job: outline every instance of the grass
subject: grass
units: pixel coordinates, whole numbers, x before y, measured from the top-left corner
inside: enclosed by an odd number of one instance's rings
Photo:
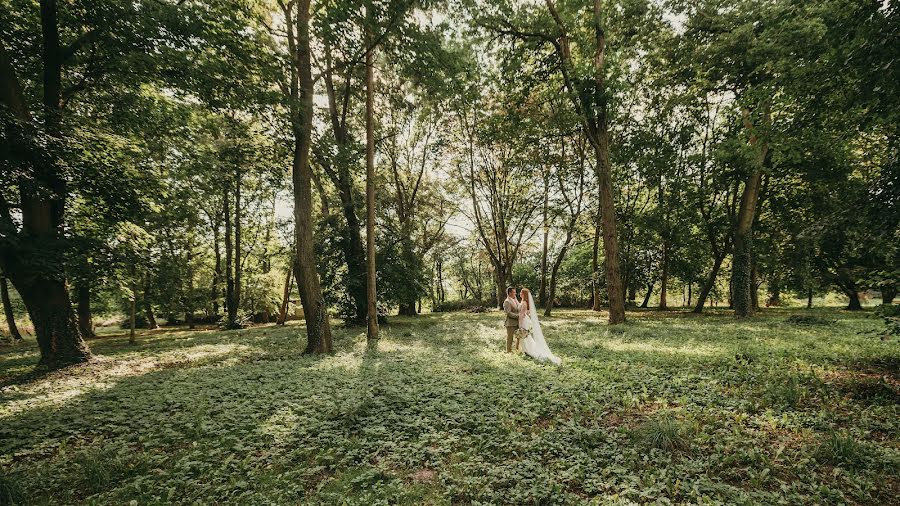
[[[625,326],[607,327],[603,315],[584,311],[561,311],[543,324],[551,346],[564,362],[559,368],[505,353],[500,314],[446,313],[391,319],[375,352],[365,350],[364,328],[336,329],[336,354],[325,357],[301,357],[304,334],[300,325],[267,326],[231,331],[173,329],[141,333],[135,346],[120,332],[90,342],[96,362],[39,377],[28,376],[37,358],[33,342],[0,349],[0,503],[55,504],[199,503],[274,504],[547,504],[671,502],[749,504],[802,503],[897,504],[900,493],[900,395],[900,352],[897,341],[876,338],[879,320],[838,310],[814,310],[828,325],[791,324],[789,317],[804,310],[768,310],[752,320],[738,321],[723,313],[632,312]]]

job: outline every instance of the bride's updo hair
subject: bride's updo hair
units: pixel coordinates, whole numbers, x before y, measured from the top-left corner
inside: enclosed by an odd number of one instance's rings
[[[522,288],[520,292],[520,296],[523,302],[530,307],[530,290],[527,288]]]

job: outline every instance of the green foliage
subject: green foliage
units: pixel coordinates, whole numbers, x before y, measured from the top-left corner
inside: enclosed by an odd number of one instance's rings
[[[91,343],[102,360],[50,376],[16,381],[34,352],[21,347],[0,350],[0,417],[0,461],[6,477],[0,483],[21,503],[153,503],[188,504],[210,500],[244,503],[365,504],[539,503],[574,504],[595,501],[698,503],[891,503],[896,485],[898,402],[884,390],[896,387],[896,345],[863,335],[878,323],[865,316],[832,310],[816,312],[836,322],[829,327],[784,325],[786,311],[768,309],[754,321],[737,321],[721,311],[702,316],[652,312],[631,312],[627,327],[609,328],[591,311],[559,311],[544,323],[549,344],[564,361],[559,369],[506,353],[500,312],[421,315],[414,318],[395,317],[383,328],[378,352],[366,352],[364,332],[352,327],[336,329],[334,356],[302,357],[297,339],[304,329],[293,324],[233,331],[191,332],[179,329],[139,336],[140,347],[128,346],[126,334],[108,335]],[[884,387],[866,386],[874,373],[884,377]]]
[[[470,311],[474,309],[491,308],[495,305],[495,301],[491,300],[485,301],[474,299],[459,299],[450,301],[440,302],[433,305],[432,312],[436,312]]]
[[[825,463],[833,465],[841,465],[853,468],[863,467],[868,459],[870,452],[867,447],[845,432],[832,431],[821,445],[816,454],[816,458]]]
[[[664,415],[657,418],[651,419],[638,428],[637,433],[639,440],[650,447],[662,450],[669,452],[679,450],[685,450],[689,449],[690,443],[690,428],[683,423],[668,415]]]

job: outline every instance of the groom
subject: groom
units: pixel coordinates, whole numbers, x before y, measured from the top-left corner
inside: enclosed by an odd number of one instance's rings
[[[519,322],[519,303],[516,297],[516,291],[514,287],[507,287],[507,297],[503,303],[503,307],[505,314],[505,326],[507,334],[506,347],[506,352],[511,352],[513,340],[518,330]]]

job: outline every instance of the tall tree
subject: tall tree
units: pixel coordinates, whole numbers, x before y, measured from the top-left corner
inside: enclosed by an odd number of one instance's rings
[[[313,85],[310,31],[310,0],[293,0],[286,2],[280,0],[279,5],[284,16],[288,47],[288,78],[281,88],[285,95],[294,142],[292,161],[292,178],[294,189],[295,244],[297,260],[295,273],[306,323],[307,337],[306,353],[330,353],[333,349],[331,328],[328,310],[320,285],[313,239],[313,228],[310,153],[313,124]]]

